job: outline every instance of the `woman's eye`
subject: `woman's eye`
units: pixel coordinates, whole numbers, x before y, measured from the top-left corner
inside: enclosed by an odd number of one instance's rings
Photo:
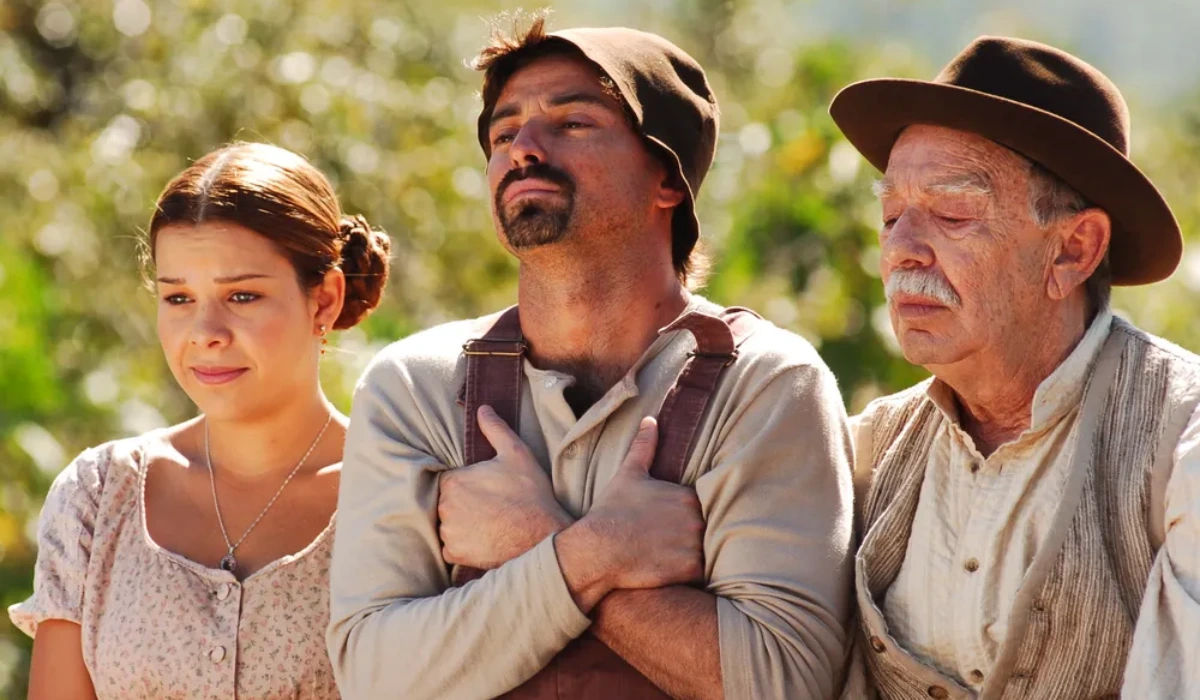
[[[245,292],[236,292],[230,296],[230,300],[235,303],[242,304],[249,303],[258,299],[261,295]]]
[[[170,305],[180,305],[186,303],[190,300],[184,294],[174,294],[164,297],[165,302]]]

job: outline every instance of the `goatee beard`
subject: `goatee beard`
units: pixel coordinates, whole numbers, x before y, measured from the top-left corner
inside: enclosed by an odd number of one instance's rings
[[[566,173],[548,164],[538,163],[521,169],[513,170],[506,174],[497,187],[494,203],[500,226],[510,246],[518,251],[557,242],[566,237],[574,210],[574,182]],[[503,197],[509,186],[526,178],[534,178],[552,183],[559,188],[562,201],[554,197],[544,198],[539,201],[530,201],[506,207],[503,203]]]

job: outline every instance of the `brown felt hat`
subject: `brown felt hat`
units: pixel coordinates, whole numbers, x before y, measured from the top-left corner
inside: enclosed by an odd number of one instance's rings
[[[695,197],[713,161],[719,122],[719,107],[703,70],[692,57],[669,41],[657,35],[628,28],[613,27],[568,29],[549,33],[546,40],[568,44],[597,66],[612,80],[631,113],[635,127],[642,136],[663,150],[674,162],[687,189],[687,198],[676,208],[673,218],[673,259],[685,260],[699,239],[699,223],[695,213]],[[494,105],[485,102],[478,120],[478,139],[485,153],[490,157],[489,124]]]
[[[1110,256],[1114,284],[1129,285],[1149,284],[1169,277],[1183,254],[1180,227],[1159,190],[1128,158],[1130,130],[1128,109],[1117,87],[1095,67],[1058,49],[1026,40],[987,36],[978,38],[948,64],[932,82],[887,78],[857,82],[843,89],[833,100],[829,112],[847,138],[877,169],[886,170],[891,149],[904,128],[913,124],[937,125],[974,133],[1003,145],[1044,166],[1082,194],[1089,202],[1107,211],[1113,222]]]

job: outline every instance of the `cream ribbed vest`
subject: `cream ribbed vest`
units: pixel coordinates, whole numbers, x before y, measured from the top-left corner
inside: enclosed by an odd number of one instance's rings
[[[978,697],[982,700],[1038,699],[1061,700],[1117,697],[1141,601],[1154,556],[1163,539],[1163,494],[1179,437],[1200,399],[1200,358],[1115,318],[1111,332],[1090,374],[1079,417],[1080,423],[1064,494],[1049,537],[1041,544],[1018,594],[997,663]],[[871,684],[883,698],[975,698],[977,694],[918,661],[890,636],[879,605],[903,563],[933,437],[944,418],[926,395],[927,382],[880,401],[875,407],[869,448],[857,459],[872,459],[872,482],[861,510],[863,538],[856,561],[856,588],[862,637],[857,641],[864,654]]]

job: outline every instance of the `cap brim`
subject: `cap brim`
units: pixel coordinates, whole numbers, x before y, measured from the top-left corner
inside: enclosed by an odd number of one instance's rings
[[[892,148],[904,127],[916,124],[936,125],[979,134],[1036,161],[1068,183],[1092,203],[1107,211],[1113,222],[1110,256],[1114,285],[1144,285],[1169,277],[1182,257],[1182,235],[1176,219],[1158,189],[1128,158],[1099,137],[1062,117],[1028,105],[966,88],[917,80],[881,79],[857,82],[841,90],[830,105],[830,114],[851,144],[875,167],[885,172]]]

